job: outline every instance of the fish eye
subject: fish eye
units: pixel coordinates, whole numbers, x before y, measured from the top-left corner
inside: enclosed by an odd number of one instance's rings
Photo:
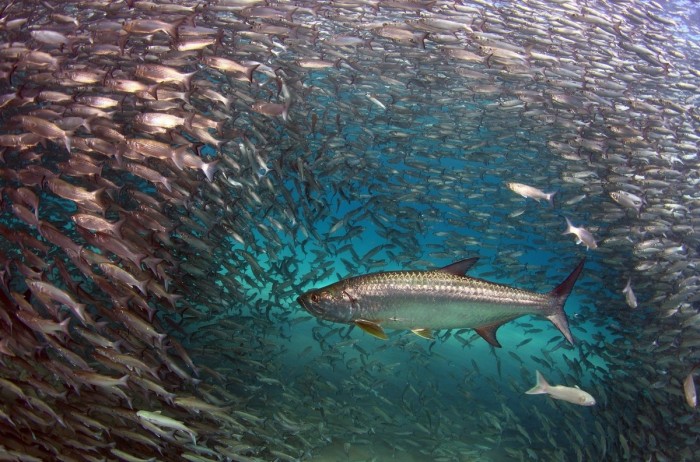
[[[310,297],[311,302],[316,303],[319,301],[319,297],[318,295],[314,293],[315,294],[311,294]]]

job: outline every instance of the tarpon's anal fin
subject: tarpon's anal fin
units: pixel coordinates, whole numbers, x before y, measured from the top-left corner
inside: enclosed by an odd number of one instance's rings
[[[411,329],[412,332],[417,335],[424,338],[429,340],[433,340],[435,338],[433,338],[431,330],[423,328],[418,328],[416,329]]]
[[[486,326],[482,326],[474,329],[478,334],[492,346],[500,348],[502,345],[498,341],[496,337],[496,330],[504,323],[498,323]]]
[[[389,338],[378,323],[362,319],[354,320],[355,325],[356,325],[364,331],[369,334],[381,339],[386,340]]]
[[[448,265],[437,270],[438,271],[444,272],[459,276],[462,276],[478,261],[478,257],[475,257],[467,259],[461,260]]]

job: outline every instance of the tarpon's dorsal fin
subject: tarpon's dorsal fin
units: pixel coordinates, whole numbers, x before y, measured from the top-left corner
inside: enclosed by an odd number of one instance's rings
[[[478,260],[478,257],[474,257],[472,258],[466,259],[455,262],[444,267],[440,268],[436,271],[444,272],[459,276],[463,276]]]
[[[371,321],[360,319],[354,321],[354,324],[360,328],[367,333],[383,340],[387,340],[389,338],[385,333],[382,328],[378,323]]]
[[[474,329],[478,334],[492,346],[500,348],[501,346],[496,337],[496,330],[504,323],[499,323],[486,326],[482,326]]]
[[[416,329],[411,329],[412,332],[417,335],[424,338],[429,340],[433,340],[435,338],[433,338],[431,330],[423,328],[418,328]]]

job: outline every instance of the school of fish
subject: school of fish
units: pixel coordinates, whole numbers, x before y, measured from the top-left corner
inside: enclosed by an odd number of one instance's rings
[[[696,384],[700,354],[700,135],[700,9],[694,2],[543,0],[509,2],[426,0],[67,0],[59,2],[6,0],[0,10],[0,459],[16,461],[504,461],[595,460],[692,461],[700,459]],[[497,326],[432,319],[415,303],[411,309],[422,325],[395,323],[430,339],[365,323],[338,325],[308,315],[295,300],[333,282],[369,274],[412,274],[474,256],[482,260],[470,273],[496,292],[510,290],[553,304],[542,291],[584,257],[587,263],[565,308],[568,324],[557,332],[546,319],[502,313]],[[361,333],[357,325],[389,339],[383,342]]]

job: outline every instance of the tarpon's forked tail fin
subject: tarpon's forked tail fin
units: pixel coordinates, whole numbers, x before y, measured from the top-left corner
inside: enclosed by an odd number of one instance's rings
[[[575,344],[569,328],[568,320],[564,311],[564,306],[569,295],[573,287],[583,268],[585,261],[585,257],[562,283],[549,293],[552,298],[552,309],[549,315],[546,316],[560,331],[571,344]]]

